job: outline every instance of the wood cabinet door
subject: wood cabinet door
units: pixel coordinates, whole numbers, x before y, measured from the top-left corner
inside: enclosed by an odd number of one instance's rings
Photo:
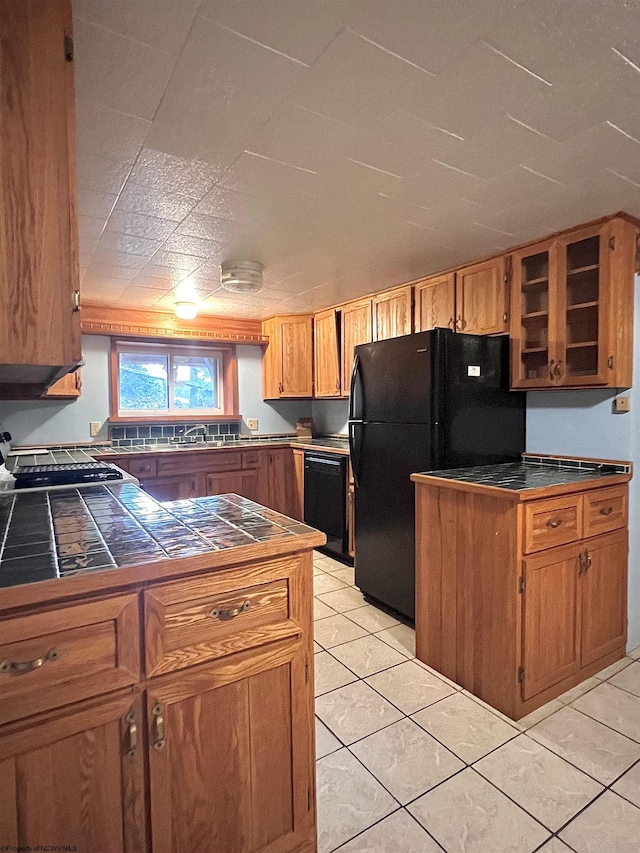
[[[148,694],[149,756],[152,844],[154,853],[290,853],[315,849],[312,675],[311,656],[298,641],[281,641],[253,651],[239,653],[226,660],[158,679]]]
[[[0,25],[2,30],[3,60],[0,66],[2,144],[0,154],[0,364],[8,365],[74,366],[81,360],[80,317],[73,300],[79,286],[75,200],[75,123],[72,61],[66,61],[65,37],[71,38],[71,0],[27,0],[17,3],[4,1],[0,6]],[[51,369],[36,374],[31,371],[35,381],[50,382]]]
[[[506,278],[506,265],[504,256],[470,266],[456,271],[456,329],[465,333],[484,334],[499,334],[508,332],[509,295]]]
[[[337,317],[335,309],[331,309],[315,315],[314,322],[314,344],[315,398],[341,397],[340,357],[338,340]]]
[[[80,374],[80,370],[67,374],[48,388],[43,396],[48,398],[65,399],[77,399],[81,394],[81,390],[82,384]]]
[[[413,320],[412,313],[413,289],[410,285],[389,292],[378,294],[372,298],[373,322],[373,339],[377,341],[396,337],[411,334]]]
[[[427,331],[439,327],[454,328],[455,318],[455,273],[431,277],[415,285],[415,332]]]
[[[372,299],[364,299],[343,306],[342,311],[342,390],[343,396],[349,396],[354,357],[354,349],[357,345],[372,342]]]
[[[608,363],[609,349],[608,336],[609,258],[609,222],[603,225],[580,229],[557,238],[557,299],[558,355],[554,370],[555,383],[559,386],[605,385],[608,380]]]
[[[260,481],[259,483],[260,471],[255,469],[253,470],[236,471],[217,474],[208,474],[206,479],[207,483],[205,492],[209,495],[217,495],[221,494],[234,493],[255,501],[259,501],[261,496]]]
[[[526,558],[524,562],[523,624],[522,666],[524,671],[522,687],[523,700],[529,699],[579,670],[581,665],[580,656],[580,632],[579,581],[581,542],[574,545],[554,549],[535,557]]]
[[[625,645],[627,632],[627,562],[628,558],[627,531],[615,534],[606,534],[583,542],[585,547],[581,585],[581,601],[582,665],[586,666]]]
[[[204,476],[195,475],[186,475],[145,479],[140,479],[140,486],[153,497],[160,502],[188,499],[206,495]]]
[[[308,315],[281,317],[279,323],[281,374],[279,393],[279,397],[313,397],[313,318]]]
[[[296,511],[297,505],[295,492],[297,488],[296,484],[293,452],[291,448],[269,450],[267,471],[268,477],[267,500],[267,506],[279,512],[292,517]]]
[[[140,697],[129,693],[123,697],[70,706],[64,714],[57,712],[33,718],[19,726],[5,726],[0,737],[0,836],[3,844],[22,849],[62,849],[111,853],[142,853],[146,850],[142,707]]]

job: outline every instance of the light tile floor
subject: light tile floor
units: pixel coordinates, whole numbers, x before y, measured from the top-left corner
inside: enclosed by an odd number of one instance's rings
[[[314,558],[315,603],[317,751],[319,853],[535,853],[640,853],[640,649],[518,722],[509,719],[415,659],[415,635],[410,628],[366,602],[354,584],[353,570],[317,552]]]

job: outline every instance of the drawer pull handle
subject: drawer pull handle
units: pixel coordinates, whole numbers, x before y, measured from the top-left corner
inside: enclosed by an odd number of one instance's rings
[[[561,518],[557,518],[555,519],[551,519],[546,522],[546,526],[551,529],[555,529],[559,527],[562,523],[562,519]]]
[[[611,515],[613,511],[613,507],[611,506],[607,506],[609,507],[599,509],[599,513],[600,515],[607,516]]]
[[[165,745],[165,722],[163,714],[163,707],[160,703],[156,703],[152,709],[152,714],[154,718],[155,736],[153,747],[158,751],[162,750]]]
[[[21,675],[32,671],[42,666],[47,662],[52,662],[58,659],[59,653],[58,648],[52,648],[44,657],[33,659],[34,660],[20,662],[7,660],[0,661],[0,673],[10,673],[16,675]]]
[[[127,724],[127,750],[126,754],[129,759],[134,757],[138,742],[138,727],[137,727],[135,710],[131,708],[125,717],[125,721]]]
[[[246,600],[242,604],[233,608],[225,609],[214,608],[209,615],[212,618],[216,618],[222,621],[233,619],[242,613],[248,611],[251,607],[251,600]]]

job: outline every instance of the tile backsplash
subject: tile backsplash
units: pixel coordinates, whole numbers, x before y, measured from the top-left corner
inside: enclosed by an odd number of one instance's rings
[[[136,445],[168,444],[184,435],[188,430],[193,429],[189,435],[206,442],[232,442],[239,439],[240,424],[236,422],[232,423],[219,422],[200,425],[195,430],[192,422],[181,423],[126,426],[109,426],[109,437],[113,447],[130,447]]]

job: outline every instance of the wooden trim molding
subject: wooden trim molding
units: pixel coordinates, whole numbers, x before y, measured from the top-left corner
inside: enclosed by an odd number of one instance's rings
[[[186,340],[192,343],[229,343],[251,345],[266,345],[269,339],[262,334],[262,321],[237,318],[217,318],[212,316],[200,315],[192,321],[180,320],[170,312],[136,309],[130,309],[88,303],[82,305],[81,316],[81,330],[83,334],[94,334],[111,336],[179,340]]]
[[[242,417],[239,411],[237,358],[234,345],[216,345],[216,349],[222,353],[223,390],[224,413],[215,415],[204,413],[188,414],[182,415],[175,412],[153,415],[142,415],[134,413],[130,416],[119,415],[118,396],[118,345],[119,337],[111,337],[111,343],[109,365],[109,388],[110,410],[109,423],[121,423],[132,424],[139,423],[208,422],[242,422]],[[170,346],[170,342],[165,339],[156,339],[164,347]],[[146,342],[150,339],[144,337],[137,339]]]

